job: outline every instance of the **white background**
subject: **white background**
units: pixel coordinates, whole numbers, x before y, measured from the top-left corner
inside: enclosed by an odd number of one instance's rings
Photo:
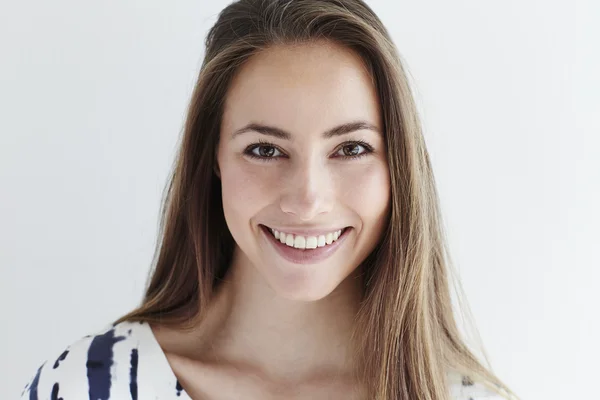
[[[368,2],[388,27],[411,74],[436,175],[451,246],[475,319],[495,372],[524,399],[598,399],[599,291],[600,121],[600,55],[599,2],[586,1],[513,0],[493,3],[473,0],[415,2],[382,0]],[[139,304],[154,250],[160,200],[182,128],[187,103],[202,59],[205,34],[227,2],[221,1],[3,1],[0,7],[0,280],[0,399],[16,399],[43,360],[57,356],[68,344],[102,327]]]

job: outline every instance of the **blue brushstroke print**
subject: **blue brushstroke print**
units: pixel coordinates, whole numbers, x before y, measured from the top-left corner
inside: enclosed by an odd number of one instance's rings
[[[86,364],[89,389],[89,396],[90,400],[109,400],[111,381],[110,369],[113,363],[113,346],[120,341],[125,340],[124,336],[115,337],[115,331],[112,329],[103,334],[95,336],[91,343],[88,351],[87,362]]]

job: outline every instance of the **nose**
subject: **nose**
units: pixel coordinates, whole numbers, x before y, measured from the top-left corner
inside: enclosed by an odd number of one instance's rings
[[[330,175],[322,163],[316,160],[303,160],[292,167],[289,175],[286,179],[286,183],[280,199],[280,207],[283,212],[294,216],[303,221],[308,221],[312,219],[317,215],[330,212],[333,206],[334,182],[330,179]]]

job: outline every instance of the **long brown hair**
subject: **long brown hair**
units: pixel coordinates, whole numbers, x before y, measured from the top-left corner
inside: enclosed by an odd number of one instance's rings
[[[285,45],[323,40],[334,41],[357,53],[368,68],[380,101],[391,183],[391,206],[388,225],[381,241],[361,265],[365,275],[364,296],[353,337],[358,345],[357,357],[365,368],[362,375],[371,399],[441,400],[449,398],[447,371],[453,370],[473,381],[477,381],[508,398],[512,393],[491,371],[480,362],[462,338],[454,318],[449,283],[454,277],[443,229],[435,183],[418,116],[403,64],[385,27],[372,10],[362,0],[239,0],[223,9],[206,38],[206,53],[190,103],[180,148],[165,194],[153,270],[142,304],[116,321],[143,321],[189,329],[201,320],[215,290],[228,270],[235,244],[224,219],[220,182],[214,170],[224,100],[231,81],[239,66],[255,54],[275,45]]]

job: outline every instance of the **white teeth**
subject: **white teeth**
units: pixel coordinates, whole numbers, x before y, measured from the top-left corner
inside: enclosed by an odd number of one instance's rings
[[[318,238],[318,247],[322,247],[326,245],[326,240],[324,235],[320,235]]]
[[[292,234],[288,234],[287,236],[286,234],[286,240],[285,244],[291,247],[294,247],[294,236]]]
[[[326,244],[330,245],[333,241],[333,235],[330,233],[328,233],[325,238],[326,238]]]
[[[342,230],[339,230],[325,235],[313,236],[309,236],[307,237],[299,235],[287,234],[284,232],[280,232],[276,230],[270,229],[276,239],[288,246],[300,249],[313,249],[331,244],[340,237]]]
[[[298,235],[294,237],[294,247],[302,249],[305,248],[306,242],[306,238],[302,236]]]

